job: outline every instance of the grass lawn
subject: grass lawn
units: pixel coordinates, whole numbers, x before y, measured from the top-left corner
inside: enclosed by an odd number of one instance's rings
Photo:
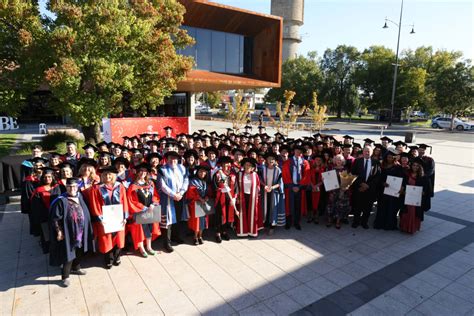
[[[0,134],[0,158],[9,154],[12,146],[15,142],[18,136],[18,134]]]

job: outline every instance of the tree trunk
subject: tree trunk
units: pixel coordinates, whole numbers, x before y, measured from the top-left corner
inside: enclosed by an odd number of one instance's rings
[[[88,126],[84,126],[82,127],[82,131],[84,135],[85,141],[85,143],[96,143],[100,142],[101,138],[100,130],[100,126],[97,122],[92,125]]]

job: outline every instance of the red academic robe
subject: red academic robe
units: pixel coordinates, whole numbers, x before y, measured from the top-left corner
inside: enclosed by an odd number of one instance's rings
[[[188,220],[188,228],[195,232],[197,232],[201,230],[200,223],[200,218],[195,216],[195,205],[196,201],[199,201],[200,197],[200,196],[196,187],[190,185],[187,192],[186,191],[185,199],[188,200],[189,219]],[[205,216],[206,222],[205,228],[209,227],[208,226],[208,218],[209,217]]]
[[[250,201],[248,206],[245,201],[244,186],[244,172],[239,172],[239,191],[238,195],[240,215],[237,224],[237,236],[241,237],[248,236],[257,237],[259,229],[263,228],[263,217],[260,213],[261,209],[259,204],[260,202],[259,196],[260,188],[260,178],[256,172],[251,173]]]
[[[125,243],[125,231],[121,231],[114,233],[105,233],[103,225],[99,222],[93,222],[93,230],[98,242],[98,250],[102,253],[106,253],[113,249],[116,245],[120,249],[124,247]],[[102,216],[102,206],[106,205],[99,188],[103,185],[94,185],[93,187],[85,190],[90,190],[89,210],[91,214],[91,218]],[[119,184],[120,202],[123,206],[123,210],[124,214],[128,214],[128,203],[126,190],[122,184]]]
[[[312,191],[312,209],[317,211],[315,212],[317,212],[320,199],[322,183],[322,172],[326,171],[325,170],[324,167],[316,168],[312,166],[311,168],[310,175],[310,181],[311,185],[316,185],[320,189],[316,191]]]
[[[136,224],[133,219],[133,215],[139,212],[146,206],[139,202],[137,193],[136,191],[142,187],[132,182],[127,191],[127,195],[129,203],[129,219],[131,220],[126,226],[126,234],[130,233],[134,244],[134,248],[138,250],[138,244],[146,239],[144,234],[143,229],[141,224]],[[161,234],[159,226],[159,223],[153,223],[152,234],[152,240],[154,240],[160,236]],[[153,190],[153,203],[159,204],[159,197],[155,188]],[[150,185],[154,185],[151,182]]]
[[[285,193],[285,208],[286,216],[289,216],[291,214],[290,201],[290,194],[293,194],[292,190],[289,186],[293,185],[292,168],[293,158],[289,158],[289,159],[283,162],[282,169],[282,176],[285,187],[284,191]],[[311,176],[310,171],[310,166],[308,161],[303,160],[302,173],[302,177],[299,184],[301,186],[309,185]],[[306,202],[306,190],[301,190],[301,215],[306,215],[307,211]]]
[[[224,190],[224,184],[220,181],[221,177],[221,172],[224,172],[219,169],[214,176],[214,182],[216,186],[216,198],[215,202],[216,210],[218,209],[217,207],[220,203],[222,214],[222,224],[230,223],[234,223],[234,215],[235,209],[232,203],[226,204],[226,195],[229,194],[221,191]],[[230,189],[230,196],[235,199],[236,196],[235,192],[236,180],[236,175],[232,172],[230,172],[228,181],[228,185]]]

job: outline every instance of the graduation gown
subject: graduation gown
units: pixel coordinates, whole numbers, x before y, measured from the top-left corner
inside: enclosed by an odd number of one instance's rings
[[[309,162],[303,159],[303,163],[301,167],[301,176],[300,180],[298,184],[294,184],[293,179],[293,171],[296,166],[293,157],[291,157],[283,163],[282,170],[282,175],[284,184],[285,194],[285,198],[286,214],[287,216],[291,215],[291,210],[295,210],[295,203],[301,203],[301,215],[306,215],[307,211],[306,202],[306,191],[304,188],[305,186],[310,184],[310,167]],[[299,186],[301,194],[301,201],[297,201],[295,198],[295,194],[292,189]]]
[[[53,185],[50,190],[46,190],[44,186],[40,186],[35,189],[32,194],[31,201],[31,214],[32,224],[36,227],[40,227],[42,223],[47,223],[50,215],[50,206],[52,201],[62,194],[58,185]]]
[[[188,228],[195,232],[201,231],[208,227],[208,220],[207,216],[197,217],[196,218],[195,207],[196,202],[203,198],[207,197],[210,198],[209,191],[209,186],[206,182],[196,178],[195,178],[190,181],[190,185],[186,193],[185,198],[187,203],[189,214],[188,224]]]
[[[257,237],[259,229],[263,228],[263,219],[260,213],[260,199],[259,195],[260,191],[260,179],[257,173],[255,172],[250,173],[250,177],[251,181],[250,186],[249,203],[246,202],[244,190],[244,179],[245,171],[240,171],[238,177],[238,197],[239,202],[238,206],[240,214],[236,225],[238,238],[248,236]]]
[[[261,194],[262,198],[260,203],[262,212],[261,213],[263,221],[268,219],[271,226],[284,226],[286,222],[285,203],[284,187],[281,169],[277,165],[273,169],[274,171],[270,186],[271,185],[273,186],[278,184],[280,186],[276,189],[274,189],[269,193],[265,191],[265,187],[267,184],[267,177],[268,169],[265,164],[261,169]]]
[[[51,243],[50,250],[50,265],[54,266],[58,266],[74,260],[76,257],[76,248],[74,245],[74,233],[73,224],[68,207],[70,202],[66,194],[64,194],[54,200],[51,206],[50,221],[50,239]],[[83,241],[82,246],[84,253],[91,251],[95,251],[93,240],[93,234],[89,210],[80,193],[78,193],[78,202],[83,211],[84,221]],[[57,227],[59,227],[63,233],[64,239],[60,241],[57,241]]]
[[[167,165],[160,168],[160,189],[159,193],[160,197],[160,202],[162,210],[162,220],[160,224],[162,228],[165,228],[180,221],[187,220],[187,213],[182,211],[184,210],[184,200],[182,200],[183,203],[175,203],[173,198],[174,194],[182,193],[183,197],[188,189],[189,181],[187,170],[183,165],[178,164],[175,170]],[[180,184],[175,177],[174,171],[178,172],[176,177],[180,177]]]
[[[124,219],[128,218],[128,202],[126,190],[123,185],[116,181],[111,191],[103,184],[95,185],[90,192],[90,211],[93,224],[94,234],[97,239],[99,252],[106,253],[113,249],[116,245],[120,249],[124,247],[125,243],[125,230],[113,233],[105,233],[102,223],[102,206],[107,205],[122,204],[123,208],[123,213]]]
[[[159,203],[159,198],[154,186],[151,181],[149,184],[143,185],[132,183],[127,190],[128,205],[129,215],[127,222],[126,229],[126,234],[130,233],[132,238],[135,249],[138,249],[138,243],[145,241],[146,238],[144,234],[143,229],[141,224],[136,224],[134,218],[134,214],[136,214],[145,211],[147,207],[153,203]],[[159,223],[153,223],[152,228],[152,240],[158,238],[161,234],[160,230]],[[143,204],[139,195],[139,190],[148,194],[152,196],[151,203],[145,203],[149,205]]]
[[[216,215],[216,221],[220,219],[222,225],[228,223],[234,223],[234,214],[235,210],[233,204],[230,202],[230,198],[236,198],[236,191],[237,179],[235,174],[231,171],[227,176],[222,170],[218,170],[213,177],[213,183],[215,191],[216,197],[215,201]],[[228,188],[230,192],[226,193],[226,185]]]

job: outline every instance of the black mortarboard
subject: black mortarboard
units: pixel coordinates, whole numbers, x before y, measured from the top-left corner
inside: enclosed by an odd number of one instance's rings
[[[341,147],[346,148],[352,148],[353,145],[351,144],[345,144]]]
[[[294,146],[293,147],[293,151],[298,150],[302,151],[302,153],[305,153],[306,150],[305,147],[304,147],[300,145],[296,145]]]
[[[403,157],[410,158],[410,157],[409,153],[403,152],[401,154],[400,152],[400,157]]]
[[[96,147],[93,145],[89,143],[85,145],[81,148],[84,150],[90,149],[90,148],[94,150],[95,151],[97,151],[97,147]]]
[[[231,147],[225,144],[221,144],[223,143],[219,144],[218,149],[219,150],[225,150],[230,151],[231,149]]]
[[[383,149],[384,147],[380,144],[375,144],[374,147],[376,148]]]
[[[233,131],[233,128],[226,128],[227,131]]]
[[[411,149],[409,150],[417,150],[419,147],[415,145],[411,145],[413,146],[407,146]]]
[[[116,173],[114,174],[118,173],[118,170],[113,166],[108,166],[103,168],[102,168],[99,170],[103,173],[109,172],[112,173]]]
[[[66,161],[58,165],[58,168],[62,169],[64,168],[68,168],[73,169],[73,165],[70,163]]]
[[[42,167],[41,169],[43,172],[43,174],[54,174],[56,172],[55,169],[48,167]]]
[[[99,153],[99,157],[104,157],[106,156],[110,158],[110,157],[112,154],[110,152],[102,151],[100,152]]]
[[[221,164],[231,163],[233,162],[231,158],[228,156],[222,156],[224,157],[220,157],[218,160],[218,164],[220,164],[223,165]]]
[[[266,129],[266,127],[262,125],[260,125],[259,127],[258,125],[258,129]]]
[[[358,143],[353,143],[353,147],[356,148],[362,148],[362,146]]]
[[[158,158],[160,161],[162,158],[162,156],[158,153],[150,153],[146,156],[146,160],[149,162],[152,158]]]
[[[36,157],[31,160],[34,163],[42,163],[44,164],[48,161],[45,158],[41,157]]]
[[[266,158],[264,159],[270,158],[268,157],[272,157],[276,160],[278,160],[278,155],[275,153],[271,152],[267,152],[264,157]]]
[[[280,151],[281,153],[284,149],[285,150],[289,152],[291,151],[291,149],[289,145],[281,145],[280,147]]]
[[[249,163],[255,168],[256,168],[258,163],[257,162],[254,158],[243,158],[241,162],[241,166],[243,166],[247,163]]]
[[[432,152],[432,146],[425,144],[421,143],[423,144],[418,144],[419,148],[420,148],[427,150],[425,149],[430,148],[430,155]]]
[[[128,169],[128,168],[130,164],[129,160],[125,159],[127,158],[122,157],[118,157],[114,159],[113,164],[115,165],[120,164],[124,164],[127,169]]]
[[[252,126],[248,125],[244,126],[245,129],[252,129]]]
[[[190,149],[185,151],[183,156],[185,159],[192,156],[197,160],[199,157],[199,155],[197,151],[193,149]]]
[[[389,142],[390,143],[394,142],[393,141],[392,139],[386,136],[384,136],[380,138],[380,140]]]
[[[93,159],[90,159],[88,158],[83,157],[78,161],[77,166],[78,170],[82,165],[86,164],[95,167],[97,166],[97,162]]]
[[[74,186],[79,184],[80,180],[77,178],[74,177],[66,179],[66,186]]]
[[[398,142],[394,142],[393,145],[398,146],[402,146],[406,148],[407,146],[408,145],[404,142],[402,141],[396,141]]]
[[[140,163],[139,165],[135,166],[135,170],[139,171],[141,169],[145,169],[149,172],[151,172],[151,168],[150,164],[146,163]]]
[[[76,145],[76,142],[74,141],[67,141],[66,144],[67,146],[72,145]]]
[[[341,138],[347,139],[354,140],[354,137],[353,137],[349,135],[345,135]]]
[[[411,163],[417,163],[422,167],[424,167],[424,162],[420,157],[416,157],[412,159]]]
[[[216,148],[212,146],[205,148],[206,155],[210,154],[209,153],[209,152],[213,152],[217,155],[218,155],[218,151],[217,148]]]
[[[369,138],[365,138],[363,141],[366,143],[373,144],[371,143],[375,143],[375,141],[374,141]]]
[[[51,152],[50,154],[50,158],[56,157],[57,158],[61,157],[62,155],[59,153],[55,152]]]
[[[162,129],[166,130],[172,130],[173,128],[169,126],[167,126]]]
[[[104,141],[100,142],[96,144],[97,147],[108,146],[108,143]],[[97,149],[98,148],[94,149],[97,150]],[[84,147],[83,149],[85,149]]]
[[[175,157],[179,159],[180,157],[180,155],[175,151],[167,151],[164,156],[167,160],[171,157]]]

